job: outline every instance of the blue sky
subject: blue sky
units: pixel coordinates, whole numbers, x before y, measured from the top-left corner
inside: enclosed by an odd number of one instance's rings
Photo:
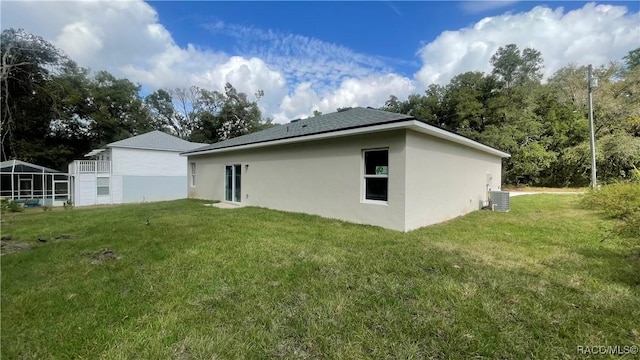
[[[266,96],[259,102],[264,114],[278,122],[309,115],[315,110],[329,112],[344,106],[382,106],[391,94],[403,99],[411,93],[421,93],[431,83],[446,84],[453,76],[466,71],[490,71],[489,58],[501,46],[511,43],[540,50],[545,61],[545,77],[569,63],[601,65],[619,59],[629,51],[640,46],[640,2],[594,2],[456,1],[294,2],[143,1],[142,0],[68,2],[4,1],[0,4],[2,11],[2,28],[19,27],[45,38],[64,50],[81,65],[96,70],[106,70],[141,84],[145,93],[161,88],[181,88],[195,85],[213,90],[221,90],[227,81],[250,95],[262,89]]]
[[[581,8],[586,3],[577,1],[490,1],[470,1],[466,2],[446,1],[333,1],[326,2],[310,1],[238,1],[204,1],[188,2],[156,1],[149,4],[158,12],[160,21],[172,34],[176,42],[183,46],[190,43],[247,56],[259,56],[278,45],[252,33],[240,33],[239,29],[276,32],[282,35],[295,34],[345,48],[356,54],[362,54],[379,61],[369,65],[392,69],[403,76],[410,76],[420,69],[421,63],[417,53],[423,44],[434,39],[444,31],[460,29],[474,24],[483,18],[501,14],[527,11],[536,6],[547,5],[554,8],[562,7],[567,11]],[[607,4],[621,5],[638,11],[640,2],[607,2]],[[289,52],[297,50],[286,47]]]

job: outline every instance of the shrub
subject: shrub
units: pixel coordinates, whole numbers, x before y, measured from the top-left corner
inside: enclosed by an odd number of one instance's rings
[[[7,203],[7,210],[10,212],[19,212],[23,211],[23,206],[19,203],[11,201]]]
[[[590,209],[600,211],[607,217],[621,221],[620,225],[615,229],[618,234],[631,237],[640,237],[640,183],[632,182],[622,182],[605,185],[600,190],[591,190],[580,199],[583,206]]]
[[[63,205],[65,210],[69,210],[73,209],[74,206],[72,201],[71,200],[67,200]]]
[[[640,169],[637,169],[634,165],[634,169],[630,171],[630,178],[631,182],[636,183],[640,183]]]

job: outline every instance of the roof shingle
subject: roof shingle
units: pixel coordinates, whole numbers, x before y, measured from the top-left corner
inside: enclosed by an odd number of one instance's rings
[[[403,114],[389,112],[368,108],[356,107],[336,112],[291,122],[286,124],[279,125],[257,132],[226,140],[202,147],[187,151],[183,154],[191,154],[206,151],[252,144],[297,137],[356,128],[390,123],[415,119],[412,116]]]

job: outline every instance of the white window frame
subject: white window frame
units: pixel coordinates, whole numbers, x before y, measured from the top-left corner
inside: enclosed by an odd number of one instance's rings
[[[20,177],[19,175],[18,180],[18,199],[23,198],[33,198],[34,193],[33,186],[33,175],[28,178]],[[23,183],[29,183],[28,187],[23,188]],[[24,191],[28,191],[30,193],[24,195],[21,193]]]
[[[101,177],[96,177],[96,195],[99,196],[109,196],[111,195],[110,184],[110,177],[105,177],[99,176]],[[101,179],[107,179],[108,183],[106,186],[104,185],[101,186],[99,183],[100,178]],[[107,194],[100,194],[98,190],[101,188],[106,188],[107,190]]]
[[[196,173],[197,167],[196,162],[190,162],[191,180],[190,185],[191,187],[195,187],[196,185]]]
[[[362,193],[361,202],[363,203],[383,205],[388,205],[389,197],[389,173],[390,165],[389,156],[390,152],[388,147],[383,148],[379,148],[363,149],[361,154],[362,158],[361,164],[362,184]],[[365,154],[368,152],[372,152],[374,151],[387,151],[387,174],[376,175],[374,174],[366,174],[366,159]],[[366,180],[369,178],[387,178],[387,200],[375,200],[366,198],[367,194],[367,187]]]

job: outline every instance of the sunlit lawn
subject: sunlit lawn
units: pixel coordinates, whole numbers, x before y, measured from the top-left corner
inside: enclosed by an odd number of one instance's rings
[[[120,359],[397,358],[541,358],[582,358],[577,346],[640,346],[640,256],[631,241],[614,237],[606,231],[609,224],[595,213],[577,208],[577,195],[536,195],[513,198],[511,213],[476,212],[441,225],[429,227],[406,234],[312,216],[255,208],[223,209],[203,206],[203,202],[192,200],[102,208],[28,212],[2,215],[2,236],[12,236],[5,244],[23,242],[34,248],[1,256],[1,350],[3,359],[96,358]],[[66,234],[72,239],[53,239]]]

